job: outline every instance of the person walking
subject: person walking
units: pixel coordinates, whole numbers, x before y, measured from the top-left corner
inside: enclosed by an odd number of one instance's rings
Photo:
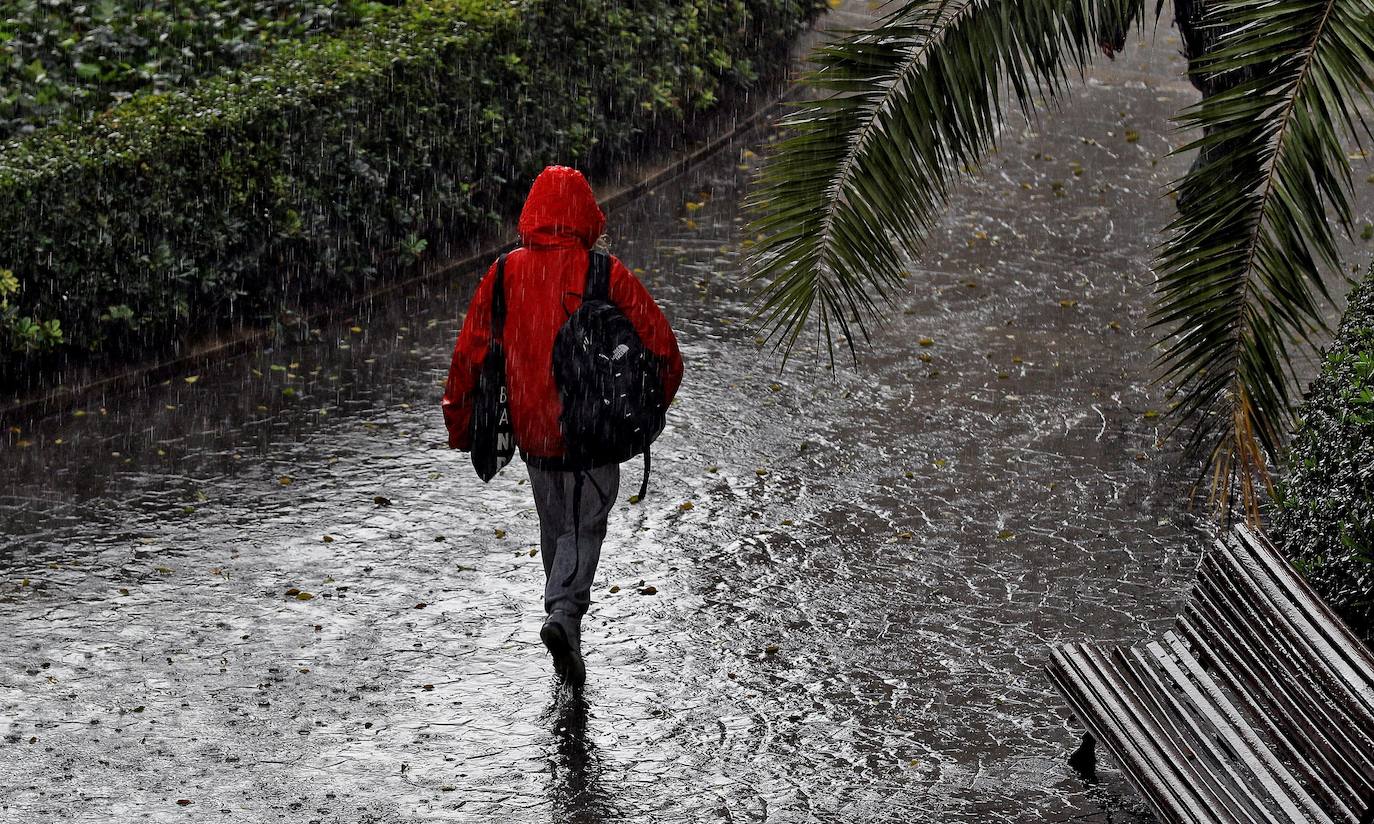
[[[618,259],[593,251],[605,228],[605,218],[583,174],[567,166],[548,166],[536,177],[521,212],[518,227],[522,245],[491,265],[472,298],[455,347],[441,405],[451,448],[467,451],[473,449],[474,404],[482,366],[492,340],[494,309],[506,370],[510,423],[522,459],[526,465],[540,525],[540,549],[546,577],[544,596],[545,619],[540,635],[562,680],[577,687],[586,679],[581,652],[581,620],[586,611],[610,512],[619,490],[620,469],[617,460],[586,466],[597,445],[567,442],[569,422],[562,400],[578,389],[567,384],[584,378],[555,362],[556,341],[588,293],[597,260],[604,268],[609,257],[608,302],[629,321],[656,373],[655,397],[665,409],[681,384],[683,365],[676,338],[664,314],[642,284]],[[502,283],[503,305],[495,307],[496,284]]]

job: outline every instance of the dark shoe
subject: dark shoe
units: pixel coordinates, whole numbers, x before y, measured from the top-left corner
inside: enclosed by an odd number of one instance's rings
[[[581,686],[585,680],[585,668],[576,637],[571,637],[564,625],[550,616],[545,622],[540,632],[540,637],[552,656],[555,671],[564,682],[574,686]]]

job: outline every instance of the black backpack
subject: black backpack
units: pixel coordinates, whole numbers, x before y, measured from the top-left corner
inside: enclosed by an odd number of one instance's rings
[[[603,252],[590,252],[582,305],[562,325],[553,344],[553,371],[562,406],[560,424],[566,448],[565,467],[575,471],[624,461],[638,454],[644,454],[644,475],[638,497],[646,495],[650,465],[650,446],[664,428],[666,415],[660,358],[647,349],[627,316],[610,300],[610,257]]]

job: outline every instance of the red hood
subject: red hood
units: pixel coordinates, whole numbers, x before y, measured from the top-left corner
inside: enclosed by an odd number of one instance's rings
[[[605,218],[595,199],[590,186],[582,174],[574,168],[563,166],[548,166],[538,175],[532,186],[519,218],[518,227],[523,243],[527,246],[563,246],[576,239],[584,248],[591,248],[604,230]]]

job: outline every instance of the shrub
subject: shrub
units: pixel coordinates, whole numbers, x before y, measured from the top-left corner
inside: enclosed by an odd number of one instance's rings
[[[1272,530],[1278,542],[1319,593],[1366,639],[1374,640],[1374,270],[1352,293],[1335,340],[1325,355],[1320,375],[1313,382],[1303,403],[1281,490],[1281,505]]]
[[[91,0],[0,0],[0,140],[45,126],[57,120],[98,112],[142,89],[159,90],[189,85],[201,77],[233,69],[256,59],[275,42],[344,28],[364,21],[377,6],[365,0],[167,0]]]
[[[187,340],[228,323],[268,324],[282,308],[354,290],[427,254],[446,255],[455,239],[487,232],[517,208],[534,173],[552,161],[601,169],[648,141],[669,135],[694,112],[756,79],[756,62],[778,54],[820,4],[811,0],[642,0],[638,2],[429,0],[383,9],[364,27],[325,38],[280,44],[265,61],[234,77],[210,79],[185,92],[140,95],[84,124],[62,123],[0,152],[0,266],[14,271],[22,285],[18,312],[59,319],[64,340],[48,355],[35,351],[0,361],[0,384],[23,387],[95,352],[106,358],[173,352]]]
[[[10,270],[0,270],[0,351],[27,353],[33,351],[53,348],[62,342],[62,331],[58,320],[39,321],[32,317],[20,315],[16,306],[11,304],[11,297],[21,288],[19,283]]]

